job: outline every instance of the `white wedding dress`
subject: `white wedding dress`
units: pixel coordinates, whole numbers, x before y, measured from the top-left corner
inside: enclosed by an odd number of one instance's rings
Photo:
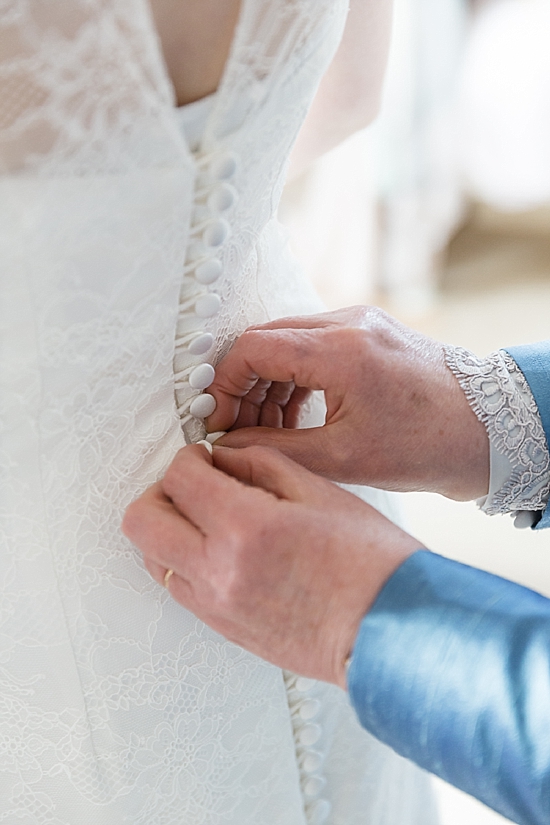
[[[32,825],[430,825],[436,820],[427,776],[362,731],[342,690],[285,674],[224,640],[176,604],[146,573],[139,554],[119,532],[123,509],[165,470],[178,447],[204,436],[201,418],[211,405],[207,390],[213,364],[247,325],[281,315],[315,311],[319,302],[290,259],[276,216],[288,155],[318,82],[338,42],[346,12],[346,0],[243,0],[239,25],[221,86],[206,108],[195,110],[207,119],[193,151],[184,135],[195,117],[176,110],[147,4],[141,0],[11,0],[0,8],[0,823]],[[376,505],[388,509],[385,494],[377,493]]]

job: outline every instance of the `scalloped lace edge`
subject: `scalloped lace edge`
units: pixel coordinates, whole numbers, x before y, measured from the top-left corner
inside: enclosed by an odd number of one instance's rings
[[[486,428],[491,446],[510,461],[512,470],[508,478],[496,492],[480,501],[483,511],[490,515],[544,510],[550,497],[550,455],[538,408],[526,379],[514,360],[505,350],[498,350],[482,360],[464,348],[446,346],[444,350],[447,365],[457,379],[468,400],[473,411]]]

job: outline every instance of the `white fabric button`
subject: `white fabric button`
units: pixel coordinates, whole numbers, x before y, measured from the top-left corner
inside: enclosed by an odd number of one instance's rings
[[[203,355],[213,346],[214,338],[211,333],[203,333],[192,340],[188,347],[188,351],[193,355]]]
[[[230,231],[229,224],[224,219],[220,219],[213,222],[206,227],[203,233],[202,238],[205,245],[210,248],[217,248],[222,245],[228,236]]]
[[[198,390],[203,390],[210,386],[214,379],[215,375],[215,371],[213,366],[207,363],[203,363],[196,367],[191,373],[189,377],[189,383],[192,388]]]
[[[324,825],[330,815],[332,807],[329,801],[325,799],[319,799],[310,806],[308,806],[308,819],[309,825]]]
[[[229,180],[234,176],[238,166],[236,154],[231,153],[227,153],[213,162],[211,166],[211,174],[214,179],[219,180]]]
[[[208,205],[213,212],[222,212],[231,208],[237,200],[237,192],[229,183],[224,183],[211,193],[208,199]]]
[[[304,758],[302,763],[302,767],[305,773],[311,774],[318,770],[322,766],[323,757],[321,753],[317,751],[313,750],[309,750],[306,754]]]
[[[208,294],[201,296],[197,301],[195,305],[195,314],[201,318],[208,318],[217,314],[221,307],[221,299],[216,293],[208,293]]]
[[[305,677],[298,677],[295,684],[295,689],[299,692],[305,693],[313,688],[315,684],[315,680],[309,679]]]
[[[303,787],[304,795],[311,798],[319,796],[323,789],[326,783],[325,778],[320,776],[312,776],[305,782]]]
[[[210,445],[206,440],[202,440],[197,442],[197,444],[205,447],[211,456],[213,451],[211,443]]]
[[[320,707],[320,701],[313,699],[307,699],[302,702],[300,706],[299,713],[300,717],[304,720],[309,720],[315,717],[319,711]]]
[[[211,394],[204,393],[194,399],[190,406],[190,411],[191,415],[197,418],[205,418],[211,415],[215,411],[217,404],[216,399]]]
[[[207,434],[206,439],[210,444],[213,444],[220,438],[224,435],[226,435],[226,431],[218,431],[213,433]]]
[[[315,744],[319,739],[321,735],[321,726],[314,724],[307,724],[298,732],[298,738],[301,745],[305,747],[309,747]]]
[[[195,271],[195,277],[198,282],[204,285],[208,285],[213,283],[221,276],[223,269],[220,259],[212,258],[198,265]]]

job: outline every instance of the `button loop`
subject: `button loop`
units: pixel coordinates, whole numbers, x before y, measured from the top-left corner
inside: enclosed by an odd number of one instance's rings
[[[331,813],[331,803],[321,795],[326,785],[326,779],[322,774],[324,755],[319,748],[323,733],[322,726],[316,721],[321,709],[321,703],[313,694],[318,690],[316,681],[285,672],[284,677],[292,723],[302,791],[304,797],[306,817],[309,825],[324,825]]]

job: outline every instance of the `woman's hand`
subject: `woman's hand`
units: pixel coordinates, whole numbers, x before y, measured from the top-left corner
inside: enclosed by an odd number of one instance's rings
[[[209,390],[217,399],[217,409],[207,422],[210,432],[233,429],[218,442],[223,446],[240,447],[256,444],[275,447],[310,470],[340,482],[362,483],[393,490],[430,490],[459,500],[480,497],[488,492],[489,448],[486,431],[473,412],[456,378],[446,366],[442,345],[408,328],[375,307],[354,307],[322,315],[284,319],[245,331],[216,369],[216,378]],[[301,411],[311,391],[323,390],[327,407],[325,426],[308,429],[297,429]]]

